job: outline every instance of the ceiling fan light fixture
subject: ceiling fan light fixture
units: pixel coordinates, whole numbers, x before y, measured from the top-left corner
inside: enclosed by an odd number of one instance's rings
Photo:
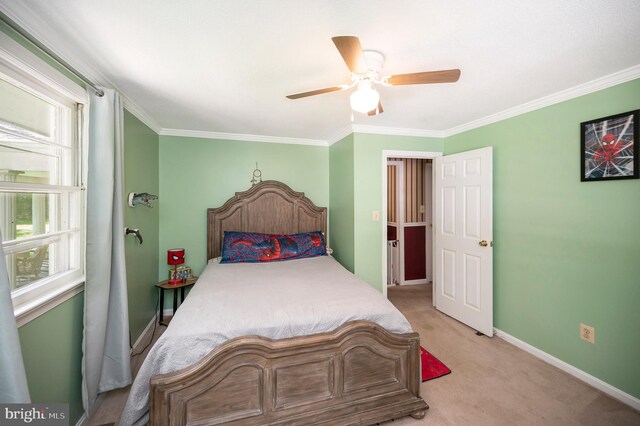
[[[357,90],[350,96],[350,103],[353,110],[362,113],[366,113],[376,108],[380,98],[379,93],[374,89],[373,89],[370,81],[363,81],[358,84]]]
[[[380,77],[384,62],[384,55],[377,51],[363,50],[358,37],[352,36],[336,36],[331,39],[351,73],[351,84],[334,86],[315,90],[287,95],[287,99],[296,99],[339,91],[345,91],[357,85],[357,89],[351,94],[350,101],[352,109],[351,117],[352,122],[354,111],[373,116],[383,113],[383,109],[380,100],[380,95],[374,88],[375,84],[387,87],[406,85],[452,83],[458,81],[461,73],[460,69],[452,69],[409,73],[384,76]]]

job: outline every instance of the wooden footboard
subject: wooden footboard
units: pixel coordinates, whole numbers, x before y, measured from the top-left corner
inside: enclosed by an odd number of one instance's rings
[[[419,396],[420,375],[419,338],[418,333],[394,334],[369,321],[353,321],[342,326],[332,332],[279,340],[250,336],[233,339],[218,347],[196,364],[184,370],[152,377],[150,397],[150,425],[273,425],[277,424],[298,425],[366,425],[408,415],[421,418],[429,407]]]

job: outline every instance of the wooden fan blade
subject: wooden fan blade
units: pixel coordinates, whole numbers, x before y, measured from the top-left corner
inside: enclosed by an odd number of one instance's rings
[[[461,72],[459,69],[451,69],[449,70],[445,70],[425,72],[414,73],[394,75],[390,76],[388,80],[389,84],[394,85],[425,84],[457,82]]]
[[[325,88],[311,91],[305,92],[289,95],[285,96],[289,99],[297,99],[326,93],[343,90],[343,88],[339,86],[335,86],[333,87]]]
[[[352,36],[337,36],[332,38],[332,40],[350,70],[355,73],[366,73],[368,69],[361,45],[358,37]]]
[[[384,111],[382,107],[380,100],[377,107],[377,108],[372,110],[367,113],[369,115],[367,116],[372,116],[383,113]]]

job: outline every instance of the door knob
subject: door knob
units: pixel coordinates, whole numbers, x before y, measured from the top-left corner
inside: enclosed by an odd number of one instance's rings
[[[487,247],[488,246],[488,242],[485,240],[481,240],[479,243],[479,245],[483,247]]]

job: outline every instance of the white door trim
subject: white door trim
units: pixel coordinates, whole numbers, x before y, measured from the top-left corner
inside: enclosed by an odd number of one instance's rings
[[[381,218],[381,230],[382,230],[380,243],[381,249],[381,282],[383,295],[387,298],[387,291],[386,278],[387,274],[386,251],[386,238],[387,212],[387,162],[389,158],[397,157],[402,158],[412,158],[431,159],[442,156],[443,152],[423,151],[386,150],[382,150],[382,163],[381,167],[382,171],[381,190],[382,195]]]
[[[426,226],[426,233],[425,238],[427,250],[426,251],[426,279],[427,283],[433,281],[433,236],[432,223],[434,203],[433,202],[433,172],[432,163],[424,163],[424,181],[425,203],[424,218]],[[429,206],[425,206],[428,201]]]
[[[394,165],[396,168],[396,192],[397,196],[396,227],[396,233],[398,244],[398,257],[399,259],[397,267],[398,275],[398,284],[403,284],[404,272],[404,224],[404,217],[405,213],[404,208],[404,200],[405,196],[404,191],[404,163],[401,161],[391,161],[387,160],[387,165]],[[385,240],[384,235],[386,235],[388,224],[384,228],[383,241]],[[385,206],[384,211],[386,215],[387,209]],[[386,198],[386,191],[385,194],[385,202]]]

